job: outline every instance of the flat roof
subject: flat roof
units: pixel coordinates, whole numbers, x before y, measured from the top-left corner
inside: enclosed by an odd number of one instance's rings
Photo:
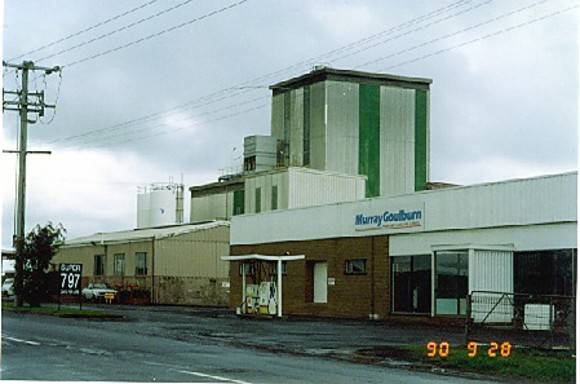
[[[188,189],[193,196],[194,192],[197,196],[219,192],[227,190],[235,190],[236,187],[243,187],[244,183],[244,177],[240,175],[232,179],[228,180],[214,182],[202,185],[192,186]]]
[[[408,88],[425,89],[429,89],[430,84],[432,84],[432,79],[415,77],[409,77],[383,73],[376,73],[350,70],[338,69],[326,67],[317,68],[308,73],[275,84],[268,87],[275,93],[281,93],[287,90],[296,88],[322,81],[329,80],[348,81],[352,82],[365,83],[396,86]]]

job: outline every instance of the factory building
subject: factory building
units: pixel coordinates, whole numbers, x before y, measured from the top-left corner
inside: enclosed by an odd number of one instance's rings
[[[51,263],[81,263],[83,267],[82,288],[91,282],[106,283],[120,292],[129,296],[139,293],[139,297],[155,304],[172,304],[222,306],[227,305],[229,290],[228,264],[219,258],[229,253],[229,222],[216,222],[177,225],[113,232],[99,233],[89,236],[67,240],[54,257]]]
[[[395,316],[456,317],[466,316],[466,296],[475,291],[514,292],[538,295],[575,295],[577,247],[577,172],[467,186],[459,186],[308,207],[233,216],[231,223],[230,307],[248,313],[251,291],[263,279],[275,282],[278,274],[274,268],[264,276],[263,267],[267,258],[284,260],[285,255],[289,256],[282,269],[282,312],[286,315],[302,315],[381,319]]]
[[[429,98],[431,79],[426,79],[319,67],[304,75],[272,85],[272,115],[270,136],[257,135],[244,138],[243,172],[224,176],[218,182],[191,187],[191,220],[228,220],[234,215],[310,206],[327,203],[350,201],[366,197],[387,196],[427,189],[429,176]],[[362,195],[360,183],[364,183]]]

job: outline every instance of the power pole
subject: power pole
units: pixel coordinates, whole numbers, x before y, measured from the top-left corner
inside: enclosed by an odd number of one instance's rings
[[[17,153],[18,159],[17,204],[16,233],[13,238],[13,244],[16,250],[15,265],[15,289],[16,295],[15,306],[22,306],[23,302],[23,298],[21,294],[23,286],[22,272],[24,259],[23,256],[25,234],[25,207],[26,185],[26,158],[27,154],[50,154],[50,151],[27,151],[27,131],[28,123],[35,123],[35,120],[29,120],[29,113],[36,113],[40,116],[44,116],[44,108],[55,108],[55,105],[49,105],[44,102],[44,91],[30,93],[28,90],[29,75],[31,71],[44,71],[46,75],[61,71],[59,67],[50,68],[35,66],[32,61],[23,61],[23,64],[10,64],[3,61],[3,67],[14,68],[22,72],[22,82],[20,91],[3,91],[3,110],[16,111],[20,113],[20,127],[19,146],[17,150],[5,150],[4,153]],[[5,100],[5,95],[13,95],[17,96],[17,100]]]

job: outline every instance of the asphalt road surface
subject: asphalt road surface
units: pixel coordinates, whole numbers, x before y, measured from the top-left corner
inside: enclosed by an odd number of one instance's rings
[[[148,320],[148,311],[139,311],[139,317],[128,317],[128,321],[118,322],[106,322],[4,313],[2,319],[1,380],[28,380],[180,382],[235,383],[415,383],[485,383],[483,381],[382,366],[366,365],[314,356],[307,356],[267,351],[217,342],[206,338],[181,338],[166,330],[154,315]],[[187,326],[186,321],[195,329],[195,317],[183,315],[168,317],[168,321],[181,321],[180,327]],[[227,319],[214,318],[213,323],[231,321]]]

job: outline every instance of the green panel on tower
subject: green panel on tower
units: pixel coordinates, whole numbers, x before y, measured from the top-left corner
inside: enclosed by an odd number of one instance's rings
[[[366,191],[366,197],[374,197],[380,195],[380,87],[376,85],[361,84],[359,90],[359,174],[367,176]]]
[[[415,93],[415,191],[425,190],[427,182],[427,127],[427,91],[423,90],[416,90]]]

